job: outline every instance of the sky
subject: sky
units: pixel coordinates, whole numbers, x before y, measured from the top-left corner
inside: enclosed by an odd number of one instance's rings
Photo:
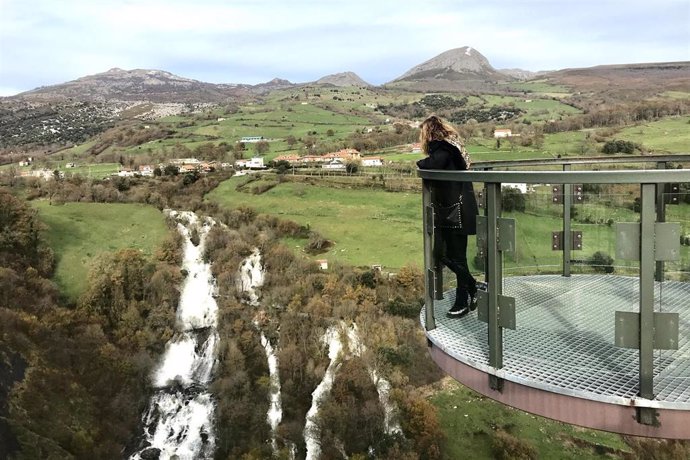
[[[485,56],[494,68],[519,68],[532,71],[649,62],[690,61],[690,0],[419,0],[412,2],[395,0],[0,0],[0,97],[44,86],[57,84],[116,68],[128,69],[157,69],[205,82],[258,84],[279,77],[295,83],[309,82],[334,73],[352,71],[371,84],[378,85],[393,80],[411,68],[449,49],[471,46]]]

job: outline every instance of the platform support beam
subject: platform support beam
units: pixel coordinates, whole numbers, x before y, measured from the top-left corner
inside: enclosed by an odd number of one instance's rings
[[[655,201],[656,195],[655,184],[641,184],[640,242],[640,331],[639,354],[639,396],[646,399],[654,399],[653,364],[654,338],[654,292],[655,260]],[[654,425],[658,423],[655,410],[651,408],[639,408],[638,413],[638,421],[643,424]]]
[[[436,256],[436,237],[433,224],[434,218],[434,213],[432,202],[431,184],[429,180],[423,180],[422,187],[423,217],[424,264],[425,282],[425,327],[428,332],[436,328],[434,313],[434,301],[437,296],[439,272],[442,271],[438,268],[439,263]]]
[[[502,329],[499,323],[499,297],[502,293],[502,272],[501,259],[498,247],[498,219],[501,213],[501,183],[486,183],[487,194],[486,198],[487,204],[487,254],[488,302],[488,330],[489,364],[496,369],[501,368],[503,364]],[[492,388],[500,391],[502,384],[494,377],[490,382]]]
[[[572,184],[563,184],[563,266],[563,277],[570,277],[571,273],[571,247],[572,245],[570,236],[571,234],[571,218],[572,196],[573,187]],[[570,171],[572,165],[568,164],[563,164],[563,171]]]

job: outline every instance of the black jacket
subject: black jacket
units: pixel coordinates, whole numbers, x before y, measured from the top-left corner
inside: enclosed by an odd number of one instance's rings
[[[447,207],[458,202],[462,195],[462,229],[458,229],[459,234],[476,235],[476,217],[478,213],[478,207],[471,182],[432,181],[432,201],[436,206]],[[434,141],[429,142],[428,156],[417,162],[417,166],[421,169],[446,170],[467,170],[468,168],[459,150],[451,144],[445,141]]]

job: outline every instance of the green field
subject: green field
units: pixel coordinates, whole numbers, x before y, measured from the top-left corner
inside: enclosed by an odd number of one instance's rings
[[[46,239],[56,253],[57,265],[54,278],[63,294],[74,301],[83,292],[87,285],[87,277],[90,263],[102,253],[115,251],[125,248],[135,248],[150,256],[168,231],[163,214],[154,207],[135,204],[70,203],[50,206],[47,201],[33,201],[33,205],[39,212],[40,219],[47,226]]]
[[[557,422],[514,409],[489,399],[453,381],[431,398],[431,402],[438,410],[440,423],[447,435],[445,458],[449,460],[468,458],[479,460],[498,458],[493,450],[494,440],[497,432],[502,432],[519,439],[521,444],[532,449],[536,456],[532,458],[573,460],[592,459],[620,458],[631,450],[617,434],[585,429]],[[511,447],[505,444],[500,444],[495,447],[501,451],[505,458],[531,458],[517,456],[515,452],[505,452]]]
[[[647,123],[622,129],[616,136],[616,138],[634,142],[642,145],[657,154],[666,153],[690,153],[690,117],[673,117],[654,122]]]
[[[254,195],[234,190],[245,178],[233,178],[224,182],[206,198],[232,208],[242,205],[247,205],[262,213],[271,214],[306,225],[320,233],[326,238],[335,242],[335,247],[318,258],[325,258],[332,262],[340,262],[357,266],[368,266],[380,263],[389,268],[398,268],[412,261],[419,266],[423,263],[421,221],[421,195],[410,193],[395,193],[372,189],[343,189],[289,182],[283,183],[260,195]]]
[[[529,96],[521,97],[488,95],[483,97],[490,106],[513,106],[522,110],[525,114],[521,115],[521,119],[527,119],[531,121],[544,121],[581,113],[580,110],[556,100],[548,99],[533,98]]]

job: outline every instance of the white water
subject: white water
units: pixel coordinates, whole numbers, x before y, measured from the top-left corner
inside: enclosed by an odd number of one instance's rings
[[[273,452],[277,452],[278,447],[276,437],[276,430],[282,419],[282,408],[280,388],[280,382],[278,370],[278,361],[274,350],[269,341],[262,332],[261,335],[261,343],[265,350],[268,361],[270,381],[270,406],[267,415],[267,419],[271,427],[272,435],[271,443]]]
[[[201,222],[193,212],[166,211],[168,215],[178,221],[178,229],[185,239],[183,267],[188,273],[183,285],[177,312],[179,333],[168,343],[161,363],[152,376],[152,385],[159,390],[152,398],[148,409],[142,419],[144,427],[144,439],[139,450],[132,455],[129,459],[138,460],[148,453],[158,452],[161,460],[176,458],[180,460],[212,458],[216,440],[213,433],[214,401],[206,388],[212,377],[216,345],[219,338],[215,328],[217,323],[217,305],[212,295],[215,285],[209,265],[204,262],[202,257],[206,236],[214,222],[208,219]],[[191,241],[191,229],[196,227],[201,242],[196,247]]]
[[[261,261],[261,256],[259,250],[255,249],[253,253],[242,262],[239,270],[238,289],[242,292],[246,293],[249,297],[249,304],[253,306],[258,306],[259,296],[257,290],[263,284],[264,278],[264,270]]]
[[[384,410],[384,428],[387,434],[402,433],[402,429],[397,421],[395,421],[396,407],[390,402],[390,395],[391,385],[386,379],[378,375],[377,371],[369,365],[368,372],[372,381],[376,387],[380,402]],[[354,355],[360,357],[366,350],[366,348],[360,339],[357,326],[354,322],[350,327],[347,332],[350,350]]]
[[[318,428],[316,420],[319,406],[329,394],[332,388],[336,373],[340,366],[338,359],[342,349],[342,345],[338,328],[334,326],[330,326],[323,336],[322,341],[328,345],[328,354],[330,361],[323,378],[312,394],[312,405],[307,413],[304,431],[304,435],[306,447],[306,460],[315,460],[319,458],[321,453]]]
[[[274,453],[278,451],[278,446],[276,436],[276,431],[282,419],[282,413],[281,390],[277,355],[272,345],[261,330],[258,322],[254,320],[254,325],[261,334],[260,339],[265,351],[269,368],[270,388],[269,392],[270,398],[270,405],[267,414],[267,420],[271,428],[271,445]],[[248,301],[251,306],[259,307],[259,296],[258,289],[263,285],[264,277],[264,270],[261,260],[260,252],[256,248],[253,253],[241,263],[239,271],[238,287],[240,291],[248,295]]]
[[[328,354],[330,361],[329,365],[322,380],[312,394],[312,405],[307,413],[304,431],[304,435],[307,452],[306,459],[311,460],[318,459],[321,451],[317,423],[318,408],[328,396],[332,388],[335,377],[342,361],[348,358],[343,351],[343,346],[340,336],[340,330],[345,330],[347,335],[349,353],[360,358],[366,349],[359,336],[357,325],[353,323],[348,328],[342,320],[338,327],[334,325],[328,328],[321,340],[329,346]],[[384,410],[384,428],[387,434],[403,433],[399,423],[395,420],[397,411],[395,406],[390,400],[391,385],[386,379],[378,375],[375,369],[369,367],[368,372],[372,381],[376,387],[380,402]]]

